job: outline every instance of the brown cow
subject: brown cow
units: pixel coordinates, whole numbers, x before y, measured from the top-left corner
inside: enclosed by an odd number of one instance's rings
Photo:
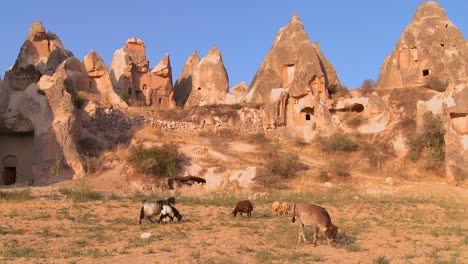
[[[332,224],[330,216],[325,208],[313,204],[300,202],[295,204],[294,203],[292,222],[298,221],[299,229],[299,235],[298,242],[301,242],[301,238],[307,243],[304,232],[304,226],[313,226],[314,230],[314,238],[313,243],[315,247],[317,244],[318,229],[322,230],[326,236],[328,245],[335,240],[338,228]]]

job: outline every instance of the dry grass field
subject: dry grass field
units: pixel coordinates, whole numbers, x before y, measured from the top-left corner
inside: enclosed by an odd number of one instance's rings
[[[331,263],[468,263],[468,253],[467,194],[465,189],[448,185],[431,183],[426,185],[410,184],[384,189],[368,189],[344,183],[327,188],[317,184],[303,185],[301,190],[270,190],[265,197],[253,200],[254,208],[252,220],[242,216],[235,218],[230,214],[237,200],[251,197],[255,192],[247,190],[228,190],[216,192],[206,192],[200,187],[185,187],[174,191],[146,193],[136,192],[124,194],[95,192],[86,182],[75,182],[73,187],[11,189],[1,191],[0,210],[0,262],[5,263],[312,263],[316,262]],[[308,201],[322,205],[328,210],[334,223],[340,228],[336,243],[328,246],[322,234],[317,248],[309,244],[298,243],[298,226],[292,223],[290,215],[273,216],[270,209],[272,201]],[[181,223],[153,224],[146,220],[138,226],[139,211],[142,199],[161,198],[175,196],[177,200],[176,208],[185,216]],[[139,236],[146,231],[152,235],[144,240]],[[308,228],[307,238],[312,238],[312,229]]]

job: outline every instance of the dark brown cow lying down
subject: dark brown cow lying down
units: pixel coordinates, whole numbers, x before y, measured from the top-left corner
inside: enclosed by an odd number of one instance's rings
[[[307,243],[304,232],[304,226],[313,226],[314,230],[314,236],[313,243],[315,247],[317,244],[318,229],[322,230],[322,231],[326,236],[328,245],[330,245],[336,237],[336,234],[339,228],[332,224],[331,219],[326,209],[317,205],[312,204],[308,203],[299,202],[294,204],[292,222],[297,221],[299,226],[299,235],[298,242],[301,242],[301,238]]]

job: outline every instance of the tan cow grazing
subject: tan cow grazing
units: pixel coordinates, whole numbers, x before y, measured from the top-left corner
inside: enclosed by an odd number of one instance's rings
[[[293,213],[292,222],[298,221],[299,229],[299,237],[298,242],[301,242],[301,238],[307,243],[304,232],[304,226],[313,226],[314,230],[314,237],[313,242],[314,246],[317,246],[318,229],[322,230],[322,232],[326,235],[328,246],[335,240],[338,228],[332,224],[331,219],[326,209],[317,205],[312,204],[308,203],[299,202],[293,205]]]
[[[283,215],[284,215],[288,214],[291,209],[290,204],[287,202],[283,202],[281,205],[281,211]]]
[[[275,201],[274,203],[273,201],[272,208],[272,215],[279,215],[280,205],[281,204],[277,201]]]

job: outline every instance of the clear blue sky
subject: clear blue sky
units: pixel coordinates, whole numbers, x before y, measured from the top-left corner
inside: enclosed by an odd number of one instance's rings
[[[366,79],[377,79],[382,62],[386,55],[391,53],[399,37],[411,20],[418,5],[424,1],[414,0],[340,0],[306,0],[298,1],[270,0],[260,1],[250,0],[222,1],[218,0],[180,1],[175,0],[155,1],[146,0],[132,1],[114,1],[84,0],[74,1],[30,0],[14,1],[1,1],[0,24],[0,76],[13,64],[26,37],[31,23],[42,19],[45,29],[56,33],[62,41],[66,49],[71,50],[80,61],[91,49],[96,50],[109,67],[115,50],[120,49],[129,36],[144,39],[146,46],[146,54],[150,61],[150,66],[154,67],[165,54],[169,52],[173,70],[173,78],[175,82],[188,56],[196,49],[202,58],[213,44],[220,49],[229,77],[231,86],[243,81],[249,84],[272,44],[278,30],[287,24],[294,12],[298,14],[311,41],[318,41],[323,52],[334,66],[342,83],[352,89],[357,87]],[[468,0],[439,0],[440,3],[453,23],[461,30],[465,37],[468,31]]]

